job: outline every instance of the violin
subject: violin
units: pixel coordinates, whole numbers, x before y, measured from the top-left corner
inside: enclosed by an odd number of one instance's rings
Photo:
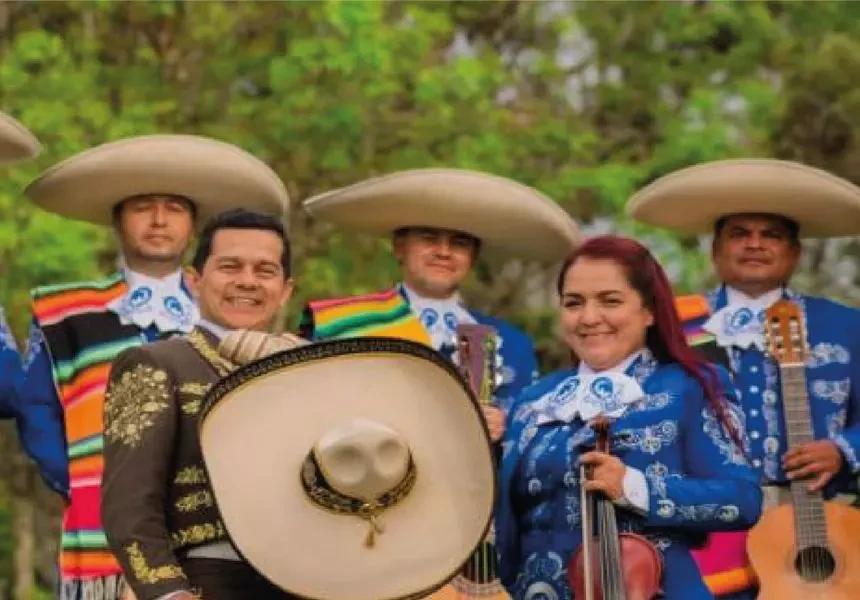
[[[600,492],[585,492],[584,483],[591,475],[591,469],[583,465],[580,469],[583,542],[571,561],[568,571],[569,582],[577,600],[652,600],[659,596],[663,565],[662,558],[655,546],[643,536],[633,533],[619,533],[616,519],[615,508],[610,499]],[[610,423],[605,417],[597,417],[591,425],[597,436],[596,450],[608,454]]]

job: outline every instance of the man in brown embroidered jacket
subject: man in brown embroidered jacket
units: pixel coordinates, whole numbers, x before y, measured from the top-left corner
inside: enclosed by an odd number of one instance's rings
[[[220,214],[205,226],[194,259],[190,285],[200,308],[201,321],[187,337],[169,339],[122,352],[112,368],[105,404],[105,466],[102,512],[108,542],[121,563],[128,583],[138,600],[187,600],[201,595],[208,600],[289,598],[285,593],[275,588],[238,556],[230,544],[206,480],[197,432],[197,415],[201,399],[211,385],[235,367],[215,350],[220,338],[235,329],[265,330],[292,292],[289,243],[281,222],[267,215],[239,210]]]

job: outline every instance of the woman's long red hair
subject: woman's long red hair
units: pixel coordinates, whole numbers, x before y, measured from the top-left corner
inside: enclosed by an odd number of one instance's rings
[[[563,295],[564,283],[568,270],[581,258],[613,261],[625,270],[629,284],[640,294],[644,304],[653,313],[654,323],[646,331],[646,345],[660,364],[676,363],[700,384],[711,408],[742,453],[744,448],[734,424],[728,420],[724,392],[714,367],[698,352],[688,345],[676,309],[670,283],[662,267],[645,246],[630,238],[614,235],[598,235],[587,240],[568,256],[558,277],[557,288],[559,296]]]

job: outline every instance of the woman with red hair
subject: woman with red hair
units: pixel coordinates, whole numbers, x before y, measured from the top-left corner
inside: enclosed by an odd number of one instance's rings
[[[574,357],[575,367],[546,376],[522,392],[511,407],[504,439],[496,522],[500,577],[514,600],[561,600],[574,598],[568,580],[568,567],[582,540],[579,465],[594,467],[585,489],[603,494],[615,504],[619,530],[643,534],[657,547],[663,562],[662,590],[667,600],[711,599],[690,552],[708,532],[747,529],[760,517],[762,498],[757,479],[745,458],[743,425],[733,387],[725,372],[708,364],[687,346],[666,274],[647,249],[632,239],[606,235],[589,239],[565,261],[558,280],[561,332]],[[599,415],[611,421],[610,454],[588,451],[596,439],[590,424]]]

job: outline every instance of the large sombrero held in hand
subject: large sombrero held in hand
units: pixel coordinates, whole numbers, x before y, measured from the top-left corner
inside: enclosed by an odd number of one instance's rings
[[[19,122],[6,113],[0,112],[0,164],[11,163],[35,158],[40,153],[40,144],[33,134]]]
[[[211,217],[223,211],[240,207],[286,217],[289,206],[289,199],[283,183],[267,165],[241,148],[225,142],[204,137],[187,135],[146,135],[109,143],[89,149],[54,165],[28,186],[24,193],[43,209],[71,218],[106,225],[112,224],[112,209],[118,203],[130,197],[145,194],[183,195],[197,206],[198,223],[202,225]]]
[[[403,227],[430,227],[461,231],[479,238],[488,251],[512,257],[550,262],[563,260],[578,242],[578,229],[574,220],[555,202],[535,189],[503,177],[467,170],[434,168],[403,171],[371,179],[310,198],[303,205],[311,216],[357,231],[385,235]]]
[[[299,597],[323,600],[393,600],[431,592],[453,578],[484,538],[490,523],[495,493],[494,457],[479,406],[454,368],[430,348],[408,341],[368,337],[303,345],[246,364],[221,381],[205,396],[200,413],[200,441],[209,482],[230,538],[237,550],[252,566],[280,588]]]
[[[627,204],[627,213],[637,221],[686,233],[710,233],[719,217],[740,213],[770,213],[784,216],[798,222],[801,237],[828,237],[860,235],[860,188],[849,182],[830,173],[795,162],[766,159],[738,159],[711,162],[686,168],[666,175],[636,193]]]

